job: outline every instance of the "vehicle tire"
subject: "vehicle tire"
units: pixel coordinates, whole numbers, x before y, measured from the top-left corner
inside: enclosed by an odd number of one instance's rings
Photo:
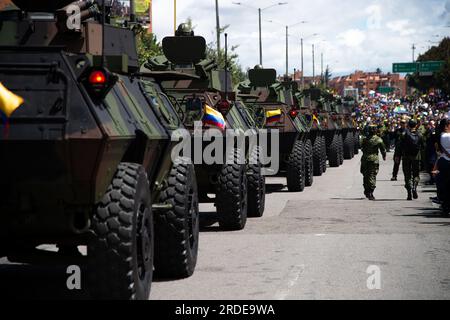
[[[347,132],[345,135],[343,149],[343,155],[345,160],[350,160],[354,157],[352,156],[353,150],[353,140],[350,132]]]
[[[167,211],[162,211],[155,213],[155,253],[154,264],[155,276],[159,278],[181,279],[191,276],[194,272],[197,261],[199,241],[199,216],[198,195],[196,179],[194,167],[187,158],[180,158],[174,162],[167,181],[167,185],[160,195],[159,199],[159,203],[171,205],[173,208]]]
[[[354,147],[355,155],[358,155],[359,153],[359,135],[357,131],[355,132],[354,133]]]
[[[340,157],[339,159],[338,140],[338,135],[336,134],[335,133],[331,141],[331,143],[329,149],[329,161],[330,167],[335,168],[339,167],[340,163],[339,165]]]
[[[317,135],[314,140],[313,145],[313,162],[314,176],[321,176],[322,172],[323,164],[321,159],[322,157],[321,140],[319,135]]]
[[[343,137],[341,132],[338,136],[339,137],[338,140],[339,159],[339,166],[340,166],[344,163],[343,144]]]
[[[322,172],[325,173],[326,173],[327,169],[327,152],[326,139],[324,135],[321,135],[322,147]]]
[[[305,155],[305,186],[310,188],[313,184],[314,180],[313,167],[314,167],[313,162],[313,149],[312,144],[310,139],[307,139],[305,143],[305,149],[304,147]]]
[[[305,187],[305,162],[304,149],[302,141],[297,140],[289,157],[287,163],[287,187],[290,192],[300,192],[304,191]]]
[[[149,185],[146,173],[141,165],[129,163],[120,163],[112,182],[103,198],[97,206],[92,219],[92,228],[93,238],[88,247],[88,265],[89,291],[93,299],[145,300],[149,297],[153,275],[154,232],[153,227],[153,214],[151,208],[151,201]]]
[[[263,168],[260,159],[260,148],[255,148],[250,157],[250,159],[247,173],[248,189],[248,217],[259,218],[263,216],[265,208],[265,196],[266,192],[265,181],[265,176],[262,175],[262,170]]]
[[[239,164],[241,156],[240,151],[237,150],[234,155],[232,161],[233,163],[223,165],[218,177],[216,204],[220,228],[230,231],[235,231],[244,229],[247,219],[247,185],[246,164]]]

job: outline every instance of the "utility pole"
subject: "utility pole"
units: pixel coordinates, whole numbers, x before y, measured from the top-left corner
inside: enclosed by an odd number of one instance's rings
[[[219,62],[220,60],[220,50],[221,46],[220,39],[221,38],[220,33],[220,22],[219,9],[219,5],[218,0],[215,0],[216,10],[216,24],[217,48],[217,54]]]
[[[132,23],[136,22],[136,15],[135,2],[134,0],[130,0],[130,22]]]
[[[262,20],[261,13],[261,8],[258,8],[259,18],[259,49],[260,63],[261,67],[263,65],[262,50],[262,23],[261,18]]]
[[[312,81],[314,85],[315,83],[315,47],[313,43],[312,48],[312,55],[313,71],[313,79]]]
[[[176,34],[177,26],[177,0],[174,0],[174,34]]]
[[[289,50],[288,45],[289,47],[288,42],[288,38],[289,34],[288,33],[289,28],[290,27],[286,26],[286,76],[288,76],[289,70],[289,63],[288,58],[289,60],[289,53],[288,55]]]
[[[322,52],[321,54],[321,74],[322,82],[324,82],[324,62],[323,58],[324,56]]]
[[[302,84],[302,89],[304,89],[304,84],[305,86],[304,79],[304,52],[303,47],[304,49],[303,44],[303,38],[301,38],[301,62],[302,76],[301,80]]]

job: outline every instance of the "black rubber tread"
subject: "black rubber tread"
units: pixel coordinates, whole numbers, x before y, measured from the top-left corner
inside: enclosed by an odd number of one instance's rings
[[[360,149],[359,142],[359,135],[357,131],[355,132],[354,133],[354,151],[355,155],[358,155],[359,153],[359,147]]]
[[[161,193],[159,199],[159,203],[171,205],[173,209],[166,211],[161,210],[155,214],[155,256],[154,261],[155,277],[160,278],[180,279],[190,277],[194,272],[197,262],[199,239],[199,216],[198,195],[196,179],[194,167],[191,163],[189,159],[181,158],[174,161],[173,166],[169,174],[166,187]]]
[[[339,167],[339,159],[338,140],[338,136],[339,135],[335,134],[334,135],[331,142],[329,152],[329,161],[330,167],[335,168]]]
[[[247,185],[246,164],[239,164],[241,156],[239,150],[236,150],[231,164],[224,164],[218,176],[218,180],[216,202],[216,206],[220,227],[225,230],[231,231],[235,231],[244,229],[247,221],[247,195]]]
[[[326,173],[327,169],[327,152],[326,139],[324,135],[321,135],[322,147],[322,172],[325,173]]]
[[[287,163],[287,168],[286,172],[287,180],[287,187],[290,192],[300,192],[304,191],[305,187],[305,161],[303,141],[297,140],[289,157]]]
[[[304,152],[305,150],[305,185],[306,187],[310,187],[312,186],[314,181],[313,166],[313,158],[312,154],[313,150],[312,144],[310,139],[307,139],[305,143]]]
[[[314,176],[321,176],[322,174],[322,168],[323,164],[321,159],[322,157],[321,141],[320,136],[316,136],[313,143],[313,170]]]
[[[343,156],[345,160],[351,160],[353,157],[353,145],[354,145],[352,136],[350,132],[349,132],[344,135],[343,151]]]
[[[247,174],[248,190],[248,217],[259,218],[263,216],[265,208],[265,197],[266,193],[265,176],[262,175],[262,170],[263,168],[260,159],[260,150],[258,146],[251,152]]]
[[[149,296],[153,274],[153,255],[154,239],[150,192],[147,176],[142,166],[130,163],[121,163],[118,168],[113,180],[102,200],[98,205],[92,219],[92,227],[93,239],[88,246],[88,281],[91,298],[95,299],[146,300]],[[140,277],[138,263],[141,258],[146,271]],[[139,241],[143,235],[149,238],[145,246]],[[147,250],[139,250],[143,246]]]
[[[343,138],[342,133],[339,133],[338,143],[338,147],[339,153],[338,151],[339,157],[339,165],[342,165],[344,163],[343,146]]]

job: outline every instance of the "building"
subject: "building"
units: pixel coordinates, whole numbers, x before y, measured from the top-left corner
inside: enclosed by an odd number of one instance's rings
[[[370,72],[356,71],[353,74],[340,77],[336,77],[329,81],[329,85],[338,95],[343,95],[346,88],[353,88],[359,90],[360,95],[367,96],[369,95],[371,91],[383,93],[392,92],[398,95],[403,96],[407,94],[407,82],[406,78],[398,74],[375,72]]]

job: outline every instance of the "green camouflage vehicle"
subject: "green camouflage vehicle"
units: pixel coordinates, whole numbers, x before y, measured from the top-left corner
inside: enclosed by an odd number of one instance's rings
[[[102,9],[95,1],[78,1],[73,3],[81,12],[81,24],[75,29],[67,29],[69,16],[66,8],[72,1],[38,1],[14,0],[17,9],[0,12],[0,81],[9,93],[22,97],[24,101],[1,127],[0,140],[0,165],[3,171],[0,182],[2,223],[0,227],[0,256],[6,256],[11,262],[86,265],[88,294],[91,298],[110,299],[148,299],[154,270],[161,277],[180,278],[190,276],[194,271],[197,258],[199,230],[197,187],[194,168],[187,159],[179,158],[172,161],[171,152],[177,143],[170,140],[171,133],[182,125],[177,113],[154,79],[137,75],[139,66],[133,31],[99,23],[109,8]],[[53,254],[35,249],[42,244],[56,244],[60,251]],[[81,255],[77,248],[87,246],[87,255]]]
[[[343,152],[344,159],[347,160],[353,159],[355,155],[358,151],[358,144],[359,136],[357,130],[357,126],[354,117],[354,108],[353,99],[348,100],[348,98],[343,100],[339,98],[335,100],[336,111],[340,120],[342,124]]]
[[[240,84],[239,89],[239,97],[253,113],[255,121],[262,127],[268,130],[270,135],[273,130],[278,130],[279,134],[279,148],[280,170],[286,177],[288,190],[292,192],[299,192],[303,191],[306,185],[306,168],[311,168],[306,163],[305,159],[309,159],[308,155],[305,151],[306,137],[307,131],[304,123],[300,120],[293,96],[292,82],[289,78],[282,81],[277,81],[276,70],[272,69],[263,69],[258,67],[248,71],[249,82]]]
[[[240,230],[244,228],[248,217],[259,217],[263,215],[265,198],[265,181],[261,174],[261,165],[259,161],[248,161],[252,159],[258,159],[258,148],[249,148],[249,136],[256,133],[249,122],[243,117],[234,101],[234,95],[231,91],[232,87],[230,74],[218,69],[217,63],[212,60],[206,59],[206,42],[204,38],[193,34],[185,24],[179,26],[176,37],[167,37],[163,39],[163,49],[165,56],[154,58],[146,64],[146,72],[157,78],[159,82],[173,102],[177,105],[185,126],[191,133],[193,146],[200,146],[197,151],[203,154],[211,148],[212,144],[208,141],[203,141],[202,136],[207,128],[218,130],[223,133],[215,137],[214,141],[223,147],[223,158],[210,163],[194,160],[199,193],[199,199],[201,203],[215,203],[220,227],[227,230]],[[227,154],[226,148],[227,143],[225,134],[226,129],[232,129],[238,131],[241,136],[245,136],[245,149],[236,142],[232,142],[234,149],[231,154]],[[210,115],[223,122],[221,128],[218,124],[212,125],[206,120]],[[197,129],[200,129],[200,136],[195,134],[196,130],[196,123],[200,125]],[[159,74],[166,72],[167,76]]]
[[[330,167],[339,167],[344,161],[343,149],[342,126],[342,121],[340,120],[335,108],[334,99],[333,95],[318,88],[311,88],[303,91],[301,96],[305,98],[305,104],[304,109],[309,110],[305,112],[315,116],[316,121],[320,126],[322,141],[321,146],[325,145],[326,156],[322,148],[322,153],[325,160],[328,159]]]

